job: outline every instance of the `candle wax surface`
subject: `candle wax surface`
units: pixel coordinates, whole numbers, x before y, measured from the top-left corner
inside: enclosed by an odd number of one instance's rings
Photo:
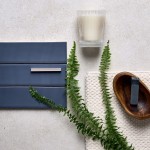
[[[104,28],[105,18],[104,16],[80,16],[79,19],[79,33],[82,40],[87,41],[100,41],[103,37],[103,32]]]

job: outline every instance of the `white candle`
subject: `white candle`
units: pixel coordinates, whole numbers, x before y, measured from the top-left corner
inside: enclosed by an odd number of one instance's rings
[[[103,37],[103,33],[105,18],[104,16],[83,16],[79,17],[79,24],[81,25],[78,25],[82,28],[79,30],[81,30],[80,32],[82,40],[89,41],[98,41]]]
[[[90,46],[100,46],[100,45],[103,41],[104,28],[105,22],[105,11],[103,10],[92,10],[86,11],[87,10],[83,11],[78,11],[78,20],[79,36],[79,42],[83,47]]]

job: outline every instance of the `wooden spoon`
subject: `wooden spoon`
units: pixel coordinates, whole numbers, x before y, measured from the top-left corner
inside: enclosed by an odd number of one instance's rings
[[[128,114],[136,118],[141,120],[144,119],[150,118],[150,92],[149,90],[143,82],[139,79],[139,89],[138,104],[136,105],[135,106],[130,104],[131,92],[131,79],[132,77],[139,78],[137,77],[131,73],[127,72],[121,72],[114,77],[113,82],[113,86],[114,92],[117,98],[121,104],[122,106]]]

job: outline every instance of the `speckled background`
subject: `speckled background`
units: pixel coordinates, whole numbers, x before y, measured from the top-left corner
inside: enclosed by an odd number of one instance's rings
[[[68,41],[68,54],[69,56],[69,51],[72,45],[73,40],[77,41],[77,25],[76,20],[77,14],[77,10],[88,9],[99,9],[103,6],[107,12],[106,22],[105,43],[109,38],[112,55],[111,71],[135,70],[136,71],[148,71],[150,67],[150,53],[149,55],[150,47],[149,45],[150,41],[150,0],[140,0],[142,1],[134,0],[84,0],[31,0],[33,1],[25,0],[0,0],[0,41]],[[0,110],[0,150],[85,150],[84,138],[76,132],[74,125],[70,124],[67,118],[66,118],[54,111],[40,111],[34,110],[30,111],[24,110],[20,111],[8,110]],[[81,50],[77,45],[77,53],[81,66],[81,70],[78,77],[80,80],[81,92],[84,97],[84,82],[85,76],[88,71],[97,71],[100,58],[101,50]]]

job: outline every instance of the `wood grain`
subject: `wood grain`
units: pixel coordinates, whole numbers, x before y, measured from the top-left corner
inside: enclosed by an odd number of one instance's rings
[[[134,74],[127,72],[121,72],[114,77],[113,82],[113,86],[114,92],[117,98],[126,112],[130,115],[136,118],[141,120],[145,119],[150,118],[150,92],[149,90],[143,82],[139,79],[139,92],[138,105],[136,106],[130,105],[131,91],[131,78],[134,77],[139,78],[134,75]]]

